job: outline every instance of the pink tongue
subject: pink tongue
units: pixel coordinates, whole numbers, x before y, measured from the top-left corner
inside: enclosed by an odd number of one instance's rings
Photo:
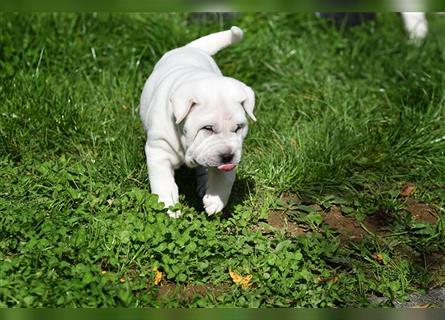
[[[218,170],[227,172],[232,170],[237,166],[234,164],[224,164],[219,166],[218,165]]]

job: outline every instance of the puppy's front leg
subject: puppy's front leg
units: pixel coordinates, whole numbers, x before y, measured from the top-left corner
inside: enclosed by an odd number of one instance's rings
[[[206,212],[209,215],[219,212],[225,207],[228,201],[235,178],[236,175],[234,170],[227,172],[222,172],[215,168],[209,168],[207,173],[208,177],[206,192],[203,198],[203,204]]]
[[[151,193],[159,195],[159,201],[164,203],[166,208],[177,203],[179,199],[178,188],[174,179],[174,169],[165,152],[165,151],[159,148],[150,148],[147,143],[145,147],[145,151],[146,155]],[[168,214],[172,217],[176,218],[180,216],[181,212],[179,211],[173,212],[169,210]]]

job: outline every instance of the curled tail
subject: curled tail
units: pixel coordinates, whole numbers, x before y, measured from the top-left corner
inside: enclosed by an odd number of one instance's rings
[[[210,55],[212,55],[216,53],[220,50],[230,45],[240,41],[243,36],[243,32],[239,27],[233,26],[230,30],[214,33],[200,38],[193,41],[186,45],[187,47],[191,47],[200,49],[206,52]]]

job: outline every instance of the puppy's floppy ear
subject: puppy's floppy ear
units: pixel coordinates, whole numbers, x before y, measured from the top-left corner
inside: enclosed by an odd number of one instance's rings
[[[196,99],[192,95],[190,88],[182,88],[170,96],[170,102],[172,105],[173,113],[177,124],[181,123],[185,118],[188,114],[193,106],[197,103]]]
[[[243,84],[243,89],[245,93],[245,97],[242,101],[241,103],[245,111],[250,118],[254,121],[256,121],[256,119],[253,113],[253,111],[255,103],[255,95],[252,89],[249,87]]]

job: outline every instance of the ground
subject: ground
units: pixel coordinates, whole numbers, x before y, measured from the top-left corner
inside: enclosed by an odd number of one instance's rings
[[[408,41],[397,14],[377,14],[376,20],[346,30],[309,14],[249,14],[225,15],[216,20],[181,14],[0,14],[0,254],[0,306],[32,307],[87,306],[175,307],[179,306],[298,307],[396,306],[408,303],[436,307],[442,300],[424,297],[444,290],[445,273],[445,80],[443,70],[445,59],[445,18],[428,14],[430,32],[425,42],[417,46]],[[245,40],[215,55],[223,73],[247,83],[256,92],[255,123],[251,122],[230,203],[221,214],[208,218],[194,195],[193,173],[183,168],[176,175],[180,185],[182,218],[170,219],[149,189],[143,148],[145,137],[138,115],[139,97],[145,80],[163,53],[205,34],[227,28],[235,24],[245,30]]]

